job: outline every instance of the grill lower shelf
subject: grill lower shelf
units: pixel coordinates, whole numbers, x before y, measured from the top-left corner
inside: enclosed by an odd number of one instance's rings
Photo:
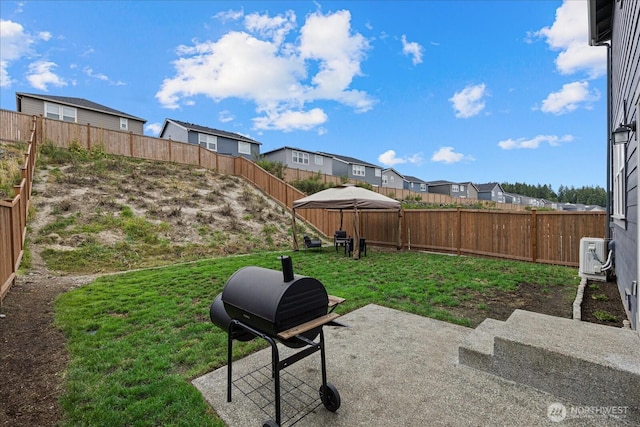
[[[318,397],[319,380],[312,384],[305,382],[288,371],[282,370],[280,376],[281,410],[281,423],[292,426],[323,404]],[[264,412],[267,417],[273,417],[274,397],[275,393],[272,375],[272,365],[268,364],[233,380],[233,386]]]

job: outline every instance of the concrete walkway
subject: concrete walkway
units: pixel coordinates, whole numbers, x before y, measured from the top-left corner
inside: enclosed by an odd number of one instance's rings
[[[638,425],[636,421],[619,409],[616,417],[608,416],[527,386],[512,382],[482,371],[458,364],[458,348],[474,329],[468,328],[374,305],[369,305],[338,318],[349,328],[325,327],[328,382],[334,384],[341,396],[341,407],[334,413],[327,411],[320,402],[317,391],[321,383],[319,353],[313,354],[282,371],[283,425],[314,426],[594,426]],[[227,368],[223,367],[192,381],[216,412],[229,427],[261,426],[264,421],[275,418],[272,381],[268,377],[272,351],[265,349],[233,363],[233,381],[262,367],[269,385],[261,397],[254,396],[251,383],[259,380],[250,376],[243,386],[253,401],[234,385],[232,402],[226,402]],[[307,403],[319,406],[300,419],[297,411]],[[281,358],[292,350],[280,345]]]

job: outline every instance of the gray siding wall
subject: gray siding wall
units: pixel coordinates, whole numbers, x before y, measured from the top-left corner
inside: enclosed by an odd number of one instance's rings
[[[387,176],[387,183],[381,185],[386,188],[404,189],[406,182],[399,175],[392,171],[383,171],[382,174],[383,176]],[[391,179],[393,176],[393,182]]]
[[[404,181],[404,189],[411,190],[409,191],[428,193],[428,185],[424,184],[425,189],[423,191],[421,188],[422,183],[416,182],[410,182]]]
[[[626,1],[621,4],[615,2],[613,19],[614,25],[612,39],[612,117],[611,130],[615,129],[623,120],[624,100],[627,104],[627,115],[626,119],[629,123],[635,119],[640,127],[640,116],[637,105],[640,92],[640,1]],[[622,221],[613,221],[612,237],[616,245],[616,270],[617,282],[622,300],[630,313],[632,325],[636,330],[640,327],[637,323],[638,303],[637,295],[632,297],[630,304],[626,296],[626,289],[632,290],[632,282],[638,280],[637,252],[638,248],[638,130],[627,147],[626,158],[626,218]]]
[[[287,167],[291,167],[287,161],[287,156],[285,150],[278,150],[264,155],[264,157],[270,161],[275,162],[279,162],[283,164]]]
[[[77,112],[77,124],[89,124],[93,126],[117,131],[120,130],[120,117],[98,112],[91,110],[86,110],[78,107],[74,107]],[[31,98],[23,96],[21,102],[21,112],[32,115],[44,115],[44,108],[45,102],[58,105],[63,105],[58,103]],[[128,131],[142,135],[143,133],[143,122],[128,118]]]
[[[333,175],[340,177],[354,178],[353,177],[351,171],[351,165],[349,165],[343,162],[334,159],[332,161]]]
[[[230,156],[241,156],[251,160],[258,158],[259,154],[259,145],[251,143],[251,154],[239,154],[238,147],[238,140],[227,138],[220,136],[216,136],[217,146],[217,153]],[[199,143],[199,135],[203,132],[198,132],[194,130],[189,130],[187,142],[198,145]],[[200,144],[205,148],[206,148],[205,144]]]
[[[187,130],[171,122],[168,122],[166,127],[165,127],[164,131],[160,137],[164,139],[170,139],[174,141],[183,142],[188,142],[188,134]],[[196,142],[197,144],[197,137]]]
[[[319,171],[324,174],[332,175],[333,169],[333,160],[332,158],[309,152],[302,150],[295,150],[286,148],[283,153],[284,157],[282,161],[286,166],[290,168],[310,171],[315,172]],[[295,151],[309,154],[309,164],[293,163],[293,152]],[[315,156],[321,156],[323,164],[319,165],[315,164]]]

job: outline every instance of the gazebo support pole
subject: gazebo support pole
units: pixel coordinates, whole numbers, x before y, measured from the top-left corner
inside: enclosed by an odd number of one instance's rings
[[[360,234],[359,229],[359,224],[358,211],[357,207],[354,207],[354,234],[355,232],[353,247],[353,259],[358,260],[360,256],[360,252],[359,237]]]
[[[294,252],[299,250],[298,245],[296,231],[295,208],[292,208],[292,228],[293,244],[293,248]]]

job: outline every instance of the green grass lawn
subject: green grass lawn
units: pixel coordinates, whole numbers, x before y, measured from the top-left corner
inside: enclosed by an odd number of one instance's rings
[[[344,313],[372,303],[464,325],[468,322],[449,314],[445,308],[456,306],[465,296],[465,290],[514,290],[520,282],[575,287],[579,283],[576,270],[572,268],[509,261],[408,252],[372,252],[356,262],[329,247],[319,251],[264,253],[215,259],[186,264],[101,277],[93,283],[61,295],[56,302],[56,322],[66,335],[71,360],[66,375],[66,391],[61,402],[65,413],[62,426],[217,426],[223,424],[189,381],[226,364],[226,334],[209,321],[209,306],[231,275],[239,268],[250,265],[280,270],[279,255],[291,255],[295,274],[314,277],[322,282],[330,294],[347,298],[337,311]],[[240,358],[265,346],[259,339],[234,345],[234,357]]]

